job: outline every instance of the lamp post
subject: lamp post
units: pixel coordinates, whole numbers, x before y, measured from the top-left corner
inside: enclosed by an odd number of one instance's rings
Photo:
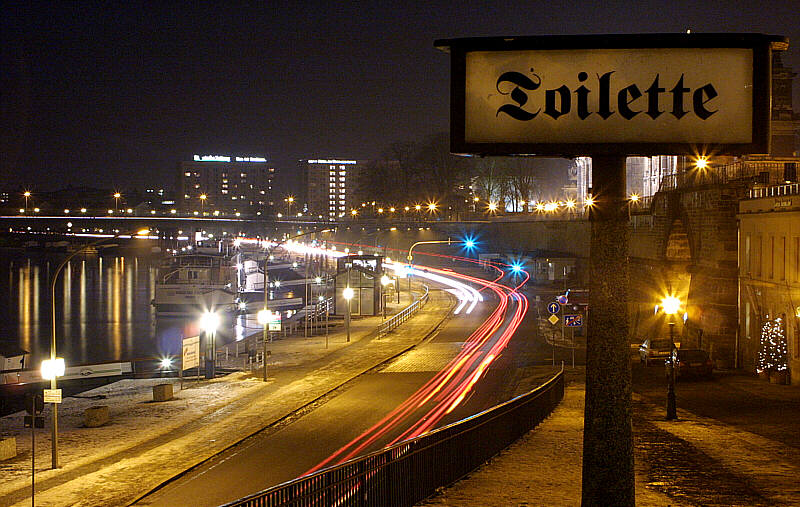
[[[351,317],[350,302],[354,295],[354,290],[348,286],[343,290],[342,295],[346,302],[345,322],[347,339],[346,340],[349,344],[350,340],[350,323]]]
[[[381,291],[382,301],[383,315],[383,319],[386,319],[386,291],[387,287],[390,282],[390,278],[385,274],[381,277],[382,293]]]
[[[120,192],[115,192],[113,196],[115,199],[115,211],[118,211],[119,209],[119,205],[118,205],[121,194]]]
[[[199,198],[201,202],[201,216],[205,215],[204,214],[204,204],[207,198],[207,195],[205,194],[201,194],[199,197]]]
[[[206,311],[201,318],[200,323],[201,327],[203,328],[207,338],[206,349],[210,351],[211,359],[206,358],[206,378],[211,379],[215,378],[215,363],[216,359],[215,336],[216,331],[220,323],[220,318],[219,314],[210,311]]]
[[[266,382],[268,377],[267,372],[267,366],[266,362],[267,348],[268,328],[268,324],[270,319],[270,311],[266,309],[266,303],[265,308],[261,310],[257,313],[257,318],[259,323],[263,325],[263,335],[262,339],[263,343],[263,358],[264,368],[263,381]]]
[[[442,240],[422,241],[416,242],[410,246],[408,253],[407,258],[409,264],[407,276],[408,280],[408,285],[409,297],[411,294],[411,278],[412,270],[413,254],[413,250],[417,245],[426,244],[443,244],[445,243],[449,245],[453,242],[449,239],[447,240]]]
[[[27,215],[28,202],[30,195],[31,197],[31,192],[29,191],[25,191],[23,194],[23,195],[25,199],[25,214]]]
[[[673,296],[668,296],[662,300],[662,306],[664,313],[668,315],[670,319],[669,325],[670,335],[670,347],[667,394],[666,411],[666,420],[677,420],[676,406],[675,385],[675,368],[676,352],[674,342],[674,328],[675,324],[674,319],[675,314],[678,313],[681,303],[679,299]]]
[[[294,201],[294,196],[290,196],[286,198],[287,206],[287,218],[291,216],[290,210],[291,206],[291,205]]]
[[[69,255],[58,265],[54,271],[50,281],[51,315],[51,327],[50,364],[57,364],[56,349],[56,319],[55,288],[59,275],[72,258],[89,248],[131,232],[118,233],[112,236],[91,242],[78,249]],[[57,404],[53,402],[52,413],[53,413],[51,429],[52,437],[51,457],[52,469],[58,468],[58,415]],[[57,374],[54,374],[51,379],[51,389],[57,389]],[[142,229],[136,233],[142,235],[147,234],[150,229]],[[63,358],[59,367],[63,367]]]

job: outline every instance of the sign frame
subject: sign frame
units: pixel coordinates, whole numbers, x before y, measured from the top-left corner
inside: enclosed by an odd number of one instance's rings
[[[181,371],[187,370],[195,367],[199,368],[200,362],[200,338],[198,334],[194,336],[186,337],[182,339],[181,367]]]
[[[716,33],[702,34],[689,33],[685,34],[630,34],[508,37],[483,37],[436,40],[434,46],[451,54],[451,105],[450,110],[451,152],[455,154],[474,155],[536,155],[568,157],[614,155],[726,154],[769,153],[770,144],[771,88],[771,51],[788,49],[787,37],[761,34],[726,34]],[[548,143],[466,142],[466,55],[473,51],[491,52],[537,50],[644,49],[680,49],[749,49],[753,51],[752,136],[750,143],[696,145],[682,142],[626,143]]]
[[[43,389],[43,399],[44,403],[58,403],[58,404],[62,403],[62,389]]]

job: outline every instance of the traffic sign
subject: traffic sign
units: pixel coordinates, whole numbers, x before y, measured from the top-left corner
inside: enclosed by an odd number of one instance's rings
[[[559,318],[554,315],[552,315],[548,318],[549,322],[553,325],[555,325],[559,322]]]
[[[562,295],[559,295],[557,299],[558,303],[562,305],[564,305],[568,303],[568,298],[566,294]]]
[[[547,304],[547,309],[549,313],[554,314],[559,313],[559,312],[561,308],[560,304],[556,302],[551,302]]]
[[[582,314],[564,314],[564,323],[565,327],[582,327]]]

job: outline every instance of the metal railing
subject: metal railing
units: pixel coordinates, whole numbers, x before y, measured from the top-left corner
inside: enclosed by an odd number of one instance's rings
[[[787,162],[783,161],[751,161],[739,161],[726,165],[710,167],[704,170],[694,170],[672,174],[664,176],[659,187],[659,191],[666,191],[699,186],[725,184],[735,181],[751,181],[761,183],[766,185],[779,183],[783,181]]]
[[[546,418],[563,399],[565,386],[563,366],[561,371],[537,389],[480,413],[416,438],[404,441],[381,450],[285,483],[227,504],[224,507],[333,506],[403,506],[412,505],[432,495],[439,488],[458,480],[507,447]]]
[[[400,312],[382,323],[377,330],[377,336],[379,337],[389,332],[408,320],[425,305],[429,298],[429,289],[427,285],[423,285],[425,291],[422,296]]]
[[[784,184],[767,187],[758,187],[750,189],[748,193],[748,198],[753,199],[769,197],[779,197],[783,196],[796,195],[800,194],[800,183],[792,183],[788,184]]]

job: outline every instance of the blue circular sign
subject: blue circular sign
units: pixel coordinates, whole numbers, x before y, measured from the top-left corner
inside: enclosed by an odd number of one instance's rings
[[[561,307],[560,307],[559,303],[555,302],[550,302],[547,306],[548,313],[555,314],[559,312]]]
[[[563,305],[568,303],[568,299],[567,295],[562,295],[558,296],[557,300],[559,304]]]

